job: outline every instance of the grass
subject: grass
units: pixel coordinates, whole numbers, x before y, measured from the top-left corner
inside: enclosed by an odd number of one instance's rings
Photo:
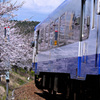
[[[34,76],[34,74],[35,74],[33,70],[29,71],[28,70],[28,74],[32,76]]]
[[[25,73],[27,71],[25,69],[21,68],[19,69],[21,73],[22,72]]]
[[[6,96],[7,95],[3,96],[3,100],[6,100]]]
[[[29,71],[26,71],[26,70],[22,68],[18,68],[16,73],[13,67],[12,69],[13,73],[14,73],[18,74],[22,76],[21,74],[25,75],[26,74],[33,76],[35,75],[33,74],[35,74],[33,70]]]
[[[21,79],[17,79],[18,84],[21,85],[25,84],[26,82]]]
[[[2,99],[1,97],[0,100],[6,100],[6,95],[5,95],[3,97],[2,95]]]

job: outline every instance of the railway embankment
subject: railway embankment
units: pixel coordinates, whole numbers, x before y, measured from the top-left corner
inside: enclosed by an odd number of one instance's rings
[[[34,72],[32,71],[26,71],[26,70],[21,68],[20,70],[18,67],[17,72],[16,71],[15,72],[13,68],[11,72],[10,70],[10,74],[9,89],[9,99],[13,98],[12,94],[13,95],[12,93],[14,92],[12,91],[15,90],[30,82],[34,80]],[[6,100],[6,83],[5,76],[3,76],[1,77],[0,86],[0,100]],[[20,98],[19,100],[21,100]]]

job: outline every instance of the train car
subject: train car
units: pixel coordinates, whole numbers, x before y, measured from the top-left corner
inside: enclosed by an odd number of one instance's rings
[[[100,90],[100,37],[99,26],[100,20],[99,22],[100,6],[100,0],[66,0],[55,10],[42,22],[35,27],[34,37],[33,52],[33,61],[32,66],[35,71],[35,82],[36,86],[40,89],[45,89],[54,94],[57,93],[62,93],[62,95],[66,98],[70,100],[90,100],[94,98],[94,100],[96,100],[96,98],[100,99],[100,95],[99,97],[98,93]]]

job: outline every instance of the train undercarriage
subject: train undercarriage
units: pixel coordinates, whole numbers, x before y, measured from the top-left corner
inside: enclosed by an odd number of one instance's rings
[[[60,93],[62,96],[63,97],[62,100],[100,100],[100,95],[99,97],[100,89],[100,75],[88,75],[86,76],[86,80],[80,80],[74,79],[70,79],[70,74],[62,73],[54,73],[42,72],[38,75],[35,75],[35,83],[37,87],[38,88],[42,90],[47,90],[49,94],[51,94],[56,95]]]

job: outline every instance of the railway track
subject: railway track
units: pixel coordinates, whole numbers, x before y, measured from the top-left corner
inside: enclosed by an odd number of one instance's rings
[[[43,91],[42,91],[38,89],[37,88],[34,83],[34,81],[33,81],[31,82],[30,82],[26,84],[21,87],[14,90],[14,96],[12,97],[16,98],[13,100],[23,100],[21,99],[25,100],[23,99],[30,100],[64,100],[62,95],[61,94],[57,94],[55,95],[51,94],[45,90]]]
[[[70,83],[68,87],[64,87],[66,88],[64,89],[68,91],[64,94],[65,93],[57,93],[54,91],[51,93],[49,93],[46,89],[44,90],[40,90],[35,86],[34,81],[28,83],[19,88],[15,89],[14,94],[15,100],[21,100],[23,97],[23,99],[26,98],[28,100],[100,100],[98,93],[99,93],[97,83],[98,79],[97,81],[95,77],[93,80],[88,80],[87,82],[85,81],[76,81],[74,80],[70,81]]]

